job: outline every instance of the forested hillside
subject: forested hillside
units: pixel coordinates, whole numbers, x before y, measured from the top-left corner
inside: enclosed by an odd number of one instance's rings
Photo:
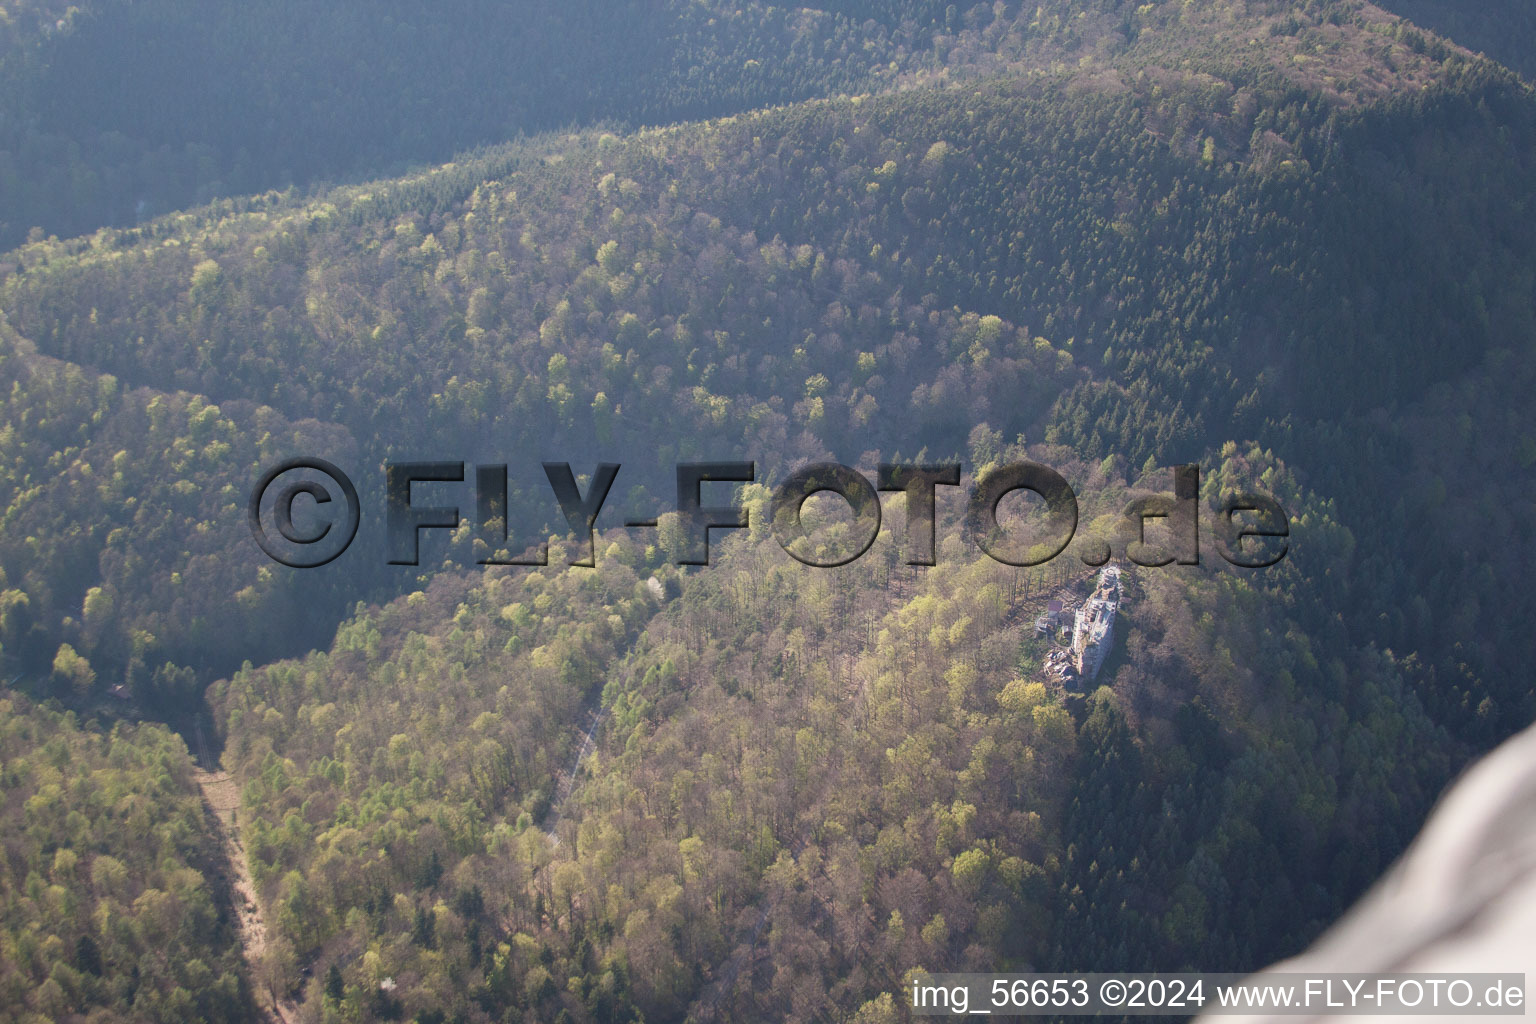
[[[1527,558],[1536,439],[1525,410],[1536,375],[1536,236],[1519,212],[1536,202],[1536,95],[1516,74],[1354,0],[1043,4],[549,5],[531,12],[456,0],[453,9],[216,4],[197,18],[180,2],[140,2],[8,14],[0,74],[22,113],[0,125],[0,232],[94,233],[32,240],[0,257],[0,657],[12,686],[97,716],[151,717],[209,735],[242,790],[237,821],[271,942],[248,970],[306,1020],[901,1020],[891,997],[912,969],[1252,969],[1304,946],[1382,871],[1461,763],[1536,716]],[[1049,567],[1019,571],[984,556],[962,524],[963,493],[940,488],[938,566],[909,567],[898,499],[870,553],[837,571],[793,562],[767,531],[767,487],[804,462],[961,461],[966,485],[1023,456],[1057,467],[1079,492],[1083,536],[1114,541],[1125,502],[1171,489],[1169,466],[1199,462],[1207,524],[1225,495],[1259,489],[1291,513],[1290,556],[1262,573],[1208,565],[1131,571],[1115,651],[1092,693],[1047,684],[1033,621],[1051,597],[1083,597],[1091,575],[1076,544]],[[484,569],[472,526],[425,536],[420,567],[384,564],[382,463],[407,458],[510,464],[509,546],[550,543],[547,567]],[[286,455],[324,456],[357,478],[365,515],[355,548],[324,569],[297,572],[268,561],[250,540],[244,502],[260,471]],[[669,509],[679,460],[752,459],[751,531],[714,535],[711,566],[679,570],[677,523],[626,531],[617,524]],[[100,983],[57,979],[34,927],[18,917],[0,971],[30,1008],[61,1015],[120,998],[129,954],[105,956]],[[581,568],[538,461],[624,464],[599,526],[596,568]],[[159,741],[169,778],[184,779],[186,751],[158,725],[100,738],[17,697],[0,726],[111,754]],[[5,899],[27,891],[79,829],[59,818],[29,820]],[[188,865],[212,848],[180,782],[145,797],[146,813],[186,815]],[[236,967],[226,925],[188,934]],[[356,180],[309,194],[262,190],[335,177]],[[450,164],[388,175],[493,140]]]
[[[1403,838],[1397,820],[1422,814],[1446,766],[1434,729],[1392,660],[1288,616],[1282,596],[1297,580],[1259,589],[1220,573],[1180,581],[1138,576],[1124,664],[1083,710],[1033,677],[1046,646],[1030,629],[1043,596],[1081,585],[1071,569],[1014,570],[966,551],[947,516],[941,566],[924,572],[902,564],[893,530],[853,567],[812,575],[784,558],[765,527],[720,546],[715,564],[682,580],[681,597],[656,615],[633,571],[667,556],[614,541],[601,568],[491,578],[467,593],[442,583],[347,623],[330,654],[239,676],[213,694],[231,726],[228,758],[245,777],[263,890],[294,940],[287,975],[322,1012],[415,1014],[439,1007],[473,1020],[514,1008],[537,1019],[870,1019],[911,968],[983,970],[1132,960],[1165,968],[1243,966],[1292,947],[1343,908],[1339,893],[1363,884]],[[595,754],[573,796],[556,800],[541,711],[526,702],[575,699],[582,691],[597,710]],[[650,619],[625,660],[593,660],[559,638],[596,618],[572,588],[620,601],[603,630],[616,638],[634,608]],[[1139,490],[1095,474],[1105,511]],[[1246,485],[1253,466],[1235,453],[1217,487]],[[542,668],[564,664],[574,687]]]
[[[192,1019],[243,1021],[253,1017],[226,893],[216,876],[225,869],[191,776],[186,746],[161,725],[115,726],[108,734],[15,697],[0,698],[0,813],[5,814],[0,869],[0,1018],[21,1021],[67,1019],[74,1013],[171,1024]]]
[[[126,226],[213,198],[392,173],[523,134],[606,122],[631,126],[667,123],[832,95],[869,92],[1006,70],[1054,71],[1131,50],[1146,27],[1182,23],[1167,41],[1184,56],[1227,61],[1244,48],[1250,28],[1266,38],[1267,61],[1319,19],[1384,21],[1374,9],[1357,3],[1312,3],[1299,21],[1282,0],[1244,0],[1240,11],[1215,5],[1131,4],[1115,0],[943,4],[932,0],[848,0],[804,8],[675,0],[634,3],[456,0],[426,8],[406,0],[297,4],[289,0],[190,4],[183,0],[90,0],[70,6],[32,1],[0,10],[0,96],[8,115],[0,124],[0,243],[16,244],[33,229],[66,237],[105,225]],[[1333,88],[1355,89],[1352,65]],[[1401,71],[1414,60],[1398,53],[1386,62]],[[1324,30],[1327,47],[1337,47],[1342,33]],[[1408,40],[1424,53],[1425,39],[1415,32]]]
[[[1361,516],[1387,475],[1364,483],[1338,431],[1384,405],[1412,405],[1452,364],[1468,371],[1529,328],[1530,251],[1521,223],[1506,216],[1530,187],[1531,107],[1523,85],[1451,55],[1437,90],[1366,107],[1309,98],[1267,64],[1207,82],[1110,69],[1119,89],[995,80],[980,86],[811,104],[698,127],[516,146],[420,179],[344,190],[315,203],[239,202],[80,242],[25,246],[0,291],[12,325],[47,354],[109,371],[129,387],[188,390],[219,404],[253,400],[294,424],[318,419],[368,466],[396,452],[506,461],[514,451],[583,464],[617,456],[629,466],[621,493],[637,513],[669,493],[670,464],[685,457],[755,457],[766,476],[819,453],[965,453],[978,426],[1007,440],[1023,433],[1138,467],[1197,459],[1231,439],[1284,444]],[[162,645],[147,662],[226,672],[255,651],[199,648],[194,622],[135,627],[143,608],[114,589],[147,585],[142,573],[131,582],[104,578],[96,635],[45,615],[35,660],[67,641],[111,676],[130,660],[137,627]],[[1447,573],[1433,550],[1406,561],[1392,531],[1351,524],[1374,558],[1375,600]],[[56,569],[83,601],[80,571],[42,556],[55,532],[78,539],[84,524],[53,522],[2,563],[12,583]],[[1405,650],[1433,626],[1429,608],[1359,622],[1382,645]],[[200,588],[187,613],[203,620],[288,578]],[[541,479],[514,473],[511,520],[548,523],[555,510]],[[226,516],[218,571],[272,574]],[[102,527],[93,541],[128,545],[147,564],[180,574],[152,534]],[[392,585],[373,565],[319,577],[360,597]],[[1459,686],[1511,667],[1491,644]],[[1483,700],[1518,720],[1525,688]],[[254,473],[256,459],[217,458],[210,468]],[[58,587],[37,582],[25,601],[45,607]],[[228,445],[275,435],[229,428]],[[1385,165],[1399,173],[1392,190],[1374,181]]]
[[[269,408],[239,401],[224,409],[195,394],[159,392],[36,354],[34,346],[0,323],[0,384],[5,388],[0,479],[9,498],[0,545],[0,644],[12,670],[42,678],[59,691],[85,700],[119,685],[138,708],[186,727],[207,681],[196,669],[266,656],[272,645],[324,643],[331,629],[314,614],[343,615],[348,591],[329,596],[324,583],[281,575],[240,554],[250,535],[242,519],[248,479],[279,454],[315,446],[345,454],[354,447],[345,431],[310,421],[293,425]]]
[[[87,0],[78,5],[26,3],[0,19],[0,91],[9,114],[0,127],[0,241],[14,245],[33,227],[66,237],[104,224],[127,225],[220,196],[398,171],[482,145],[568,125],[664,123],[826,95],[882,89],[898,82],[1077,44],[1040,28],[1018,7],[996,14],[991,4],[946,5],[928,0],[855,0],[807,8],[674,0],[634,3],[456,0],[427,7],[404,0],[299,4],[286,0],[190,4],[183,0]]]
[[[1423,27],[1438,33],[1475,51],[1484,53],[1530,78],[1536,75],[1536,60],[1532,58],[1536,41],[1536,10],[1521,0],[1488,0],[1472,5],[1449,0],[1386,0],[1382,6]]]

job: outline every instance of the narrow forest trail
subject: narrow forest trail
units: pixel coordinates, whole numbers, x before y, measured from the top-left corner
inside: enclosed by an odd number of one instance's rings
[[[555,793],[545,817],[543,828],[552,846],[560,845],[558,830],[564,818],[568,804],[579,782],[586,762],[596,749],[597,738],[609,714],[609,708],[602,703],[606,687],[599,687],[592,692],[583,709],[583,717],[587,724],[582,739],[568,769],[555,779]],[[633,683],[633,659],[635,648],[632,642],[619,660],[622,679],[618,692],[627,692]]]
[[[280,998],[270,985],[263,983],[263,964],[268,943],[268,932],[237,826],[236,817],[241,800],[238,783],[226,772],[193,767],[193,777],[201,792],[205,804],[219,822],[219,833],[232,874],[226,881],[236,918],[237,931],[258,1006],[268,1018],[281,1024],[290,1024],[298,1020],[298,1006],[291,1000]]]
[[[599,703],[587,711],[588,724],[582,741],[568,769],[557,781],[555,796],[546,820],[545,831],[552,845],[560,845],[558,829],[564,816],[566,806],[577,784],[585,762],[596,747],[596,736],[607,716],[607,710]]]

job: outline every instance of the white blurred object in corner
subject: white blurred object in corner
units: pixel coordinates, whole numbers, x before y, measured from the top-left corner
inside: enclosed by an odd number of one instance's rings
[[[1342,920],[1299,956],[1273,965],[1255,977],[1281,973],[1410,972],[1458,973],[1525,972],[1528,984],[1536,983],[1536,729],[1534,725],[1511,739],[1473,766],[1445,795],[1408,851]],[[1344,1016],[1240,1016],[1208,1014],[1201,1021],[1346,1021]],[[1348,1017],[1353,1022],[1395,1020],[1424,1022],[1457,1017],[1397,1017],[1379,1015]],[[1526,1017],[1535,1016],[1527,989]],[[1507,1016],[1482,1018],[1490,1021],[1521,1019]]]

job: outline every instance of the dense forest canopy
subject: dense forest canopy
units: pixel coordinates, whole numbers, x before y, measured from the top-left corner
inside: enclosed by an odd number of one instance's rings
[[[569,125],[662,123],[886,86],[903,77],[967,65],[982,51],[1017,56],[1028,34],[1016,10],[998,32],[991,5],[969,5],[963,15],[937,3],[844,3],[811,9],[674,0],[633,3],[459,0],[424,7],[415,2],[294,4],[289,0],[189,5],[180,0],[96,1],[56,11],[46,4],[23,5],[0,40],[0,88],[9,112],[0,129],[0,240],[12,245],[33,228],[67,236],[104,224],[126,225],[215,197],[366,175],[448,159],[463,149]]]
[[[1484,53],[1530,78],[1536,75],[1536,45],[1536,10],[1520,0],[1488,0],[1472,5],[1450,0],[1386,0],[1380,6],[1475,51]]]
[[[250,1019],[247,983],[230,921],[226,890],[215,877],[227,869],[192,780],[186,746],[161,725],[115,726],[108,735],[81,724],[73,714],[47,711],[17,697],[0,698],[0,799],[6,816],[0,874],[0,983],[7,1020],[59,1019],[75,1012],[105,1012],[108,1018],[172,1023],[192,1019],[240,1021]]]
[[[1136,50],[1145,29],[1176,22],[1178,31],[1147,34],[1201,61],[1253,62],[1242,35],[1254,27],[1266,38],[1266,56],[1289,74],[1305,74],[1306,23],[1332,47],[1349,38],[1337,26],[1352,20],[1392,29],[1376,10],[1357,2],[1314,3],[1302,23],[1282,0],[1244,0],[1239,10],[1219,5],[1133,4],[1119,1],[1023,3],[847,2],[804,8],[675,0],[625,3],[457,0],[425,7],[405,0],[296,4],[289,0],[189,5],[182,0],[89,0],[78,5],[21,4],[0,21],[0,97],[8,114],[0,123],[0,242],[15,244],[33,230],[67,237],[104,225],[127,226],[213,198],[400,171],[522,134],[607,122],[631,126],[666,123],[833,95],[878,91],[1003,69],[1051,71]],[[1347,80],[1317,84],[1346,91],[1361,87],[1357,74],[1380,78],[1372,54],[1345,59]],[[1389,77],[1413,78],[1413,55],[1395,54]]]
[[[892,1020],[909,970],[1251,969],[1302,948],[1380,874],[1459,766],[1536,715],[1525,564],[1536,442],[1526,411],[1536,376],[1536,237],[1518,211],[1536,202],[1536,94],[1514,73],[1371,5],[1348,0],[1127,3],[532,4],[187,4],[8,4],[0,15],[0,234],[19,246],[0,256],[0,669],[0,785],[8,828],[0,880],[0,985],[28,1014],[235,1020],[270,1006],[297,1020]],[[1079,493],[1082,541],[1113,540],[1126,502],[1171,490],[1170,466],[1199,463],[1205,515],[1242,490],[1273,494],[1291,514],[1290,556],[1265,573],[1207,566],[1131,571],[1114,653],[1088,693],[1050,682],[1034,620],[1050,599],[1082,600],[1093,580],[1078,545],[1047,567],[1018,570],[985,557],[964,530],[962,491],[940,488],[937,566],[906,565],[898,495],[869,554],[835,571],[795,563],[767,529],[768,487],[805,462],[960,461],[964,487],[1023,457],[1057,467]],[[471,526],[426,537],[420,567],[385,564],[383,464],[422,457],[511,465],[507,519],[518,544],[549,543],[547,567],[486,569]],[[295,572],[267,560],[250,540],[244,502],[261,470],[287,455],[323,456],[356,476],[366,513],[356,546],[325,569]],[[672,500],[677,462],[752,459],[751,529],[716,535],[711,566],[682,570]],[[598,528],[596,568],[580,568],[538,461],[624,464]],[[233,846],[199,796],[189,749],[233,778]],[[264,934],[259,947],[227,880],[243,866]],[[813,510],[819,545],[846,543],[847,521]]]

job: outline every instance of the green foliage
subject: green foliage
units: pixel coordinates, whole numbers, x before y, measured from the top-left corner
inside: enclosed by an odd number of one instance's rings
[[[1265,595],[1237,577],[1219,573],[1187,585],[1147,574],[1138,578],[1142,592],[1126,608],[1126,664],[1093,699],[1078,739],[1078,770],[1066,808],[1060,914],[1053,963],[1073,970],[1128,960],[1166,970],[1244,970],[1303,946],[1373,881],[1405,837],[1400,824],[1426,815],[1451,766],[1434,722],[1411,693],[1411,677],[1392,657],[1351,645],[1351,637],[1301,611],[1281,614],[1277,590]]]
[[[225,868],[220,847],[211,835],[184,744],[161,725],[115,726],[107,735],[78,723],[73,714],[60,714],[13,696],[0,699],[0,799],[6,819],[0,831],[0,994],[8,1019],[64,1018],[91,1014],[172,1024],[190,1019],[246,1021],[255,1019],[231,922],[232,910],[218,881]]]
[[[243,519],[246,488],[274,453],[350,443],[344,433],[310,424],[295,427],[271,409],[238,400],[220,407],[195,396],[124,387],[120,379],[40,356],[32,345],[0,326],[0,498],[5,529],[0,535],[0,570],[10,585],[0,597],[0,643],[16,668],[41,677],[51,672],[61,693],[88,693],[95,682],[126,685],[144,705],[168,712],[192,695],[182,664],[228,672],[247,657],[270,657],[260,637],[275,627],[299,644],[320,642],[311,613],[292,603],[295,588],[241,555],[251,544]],[[320,607],[336,601],[328,585],[303,588]]]
[[[1489,0],[1470,6],[1450,0],[1387,0],[1381,6],[1410,21],[1392,26],[1395,37],[1410,47],[1421,52],[1440,44],[1434,37],[1416,26],[1431,30],[1473,50],[1483,52],[1525,75],[1529,80],[1536,72],[1536,11],[1520,0]]]
[[[62,644],[53,659],[52,670],[55,681],[82,694],[88,693],[95,682],[96,676],[88,661],[82,657],[68,644]]]
[[[304,918],[287,922],[316,978],[353,977],[355,950],[379,957],[373,973],[395,977],[402,1006],[501,1014],[510,1005],[543,1015],[678,1017],[697,999],[717,999],[733,1019],[757,1019],[795,990],[826,992],[821,1005],[851,1010],[879,995],[880,981],[841,989],[856,966],[886,978],[921,963],[979,966],[1043,951],[1051,888],[1023,880],[1052,870],[1060,851],[1051,827],[1074,732],[1070,715],[1042,690],[1028,708],[1003,708],[994,696],[1013,674],[1012,648],[1028,621],[1011,610],[1027,596],[1020,575],[988,560],[919,576],[897,564],[895,549],[831,576],[792,568],[769,536],[720,545],[719,565],[689,578],[681,599],[659,611],[623,564],[434,584],[421,601],[405,598],[345,625],[330,654],[242,674],[214,690],[229,727],[227,756],[244,782],[253,868],[267,900],[284,901],[305,881]],[[726,960],[767,930],[791,938],[777,980],[707,989],[697,965]],[[600,680],[603,709],[596,751],[573,797],[550,799],[581,737],[579,703],[596,699]],[[974,682],[960,691],[942,683],[960,665]],[[592,632],[606,618],[644,631]],[[423,866],[435,864],[442,882],[422,889]],[[894,913],[914,923],[911,929],[880,930]],[[840,935],[835,949],[812,937]]]
[[[277,990],[298,986],[298,967],[320,962],[310,986],[342,1001],[386,976],[426,978],[395,996],[407,1007],[441,1008],[463,993],[433,965],[493,969],[479,960],[507,927],[529,922],[530,906],[508,901],[510,886],[522,895],[545,839],[530,823],[548,815],[560,778],[582,739],[568,727],[596,697],[611,663],[655,610],[655,599],[622,562],[634,556],[615,544],[601,575],[577,570],[491,575],[476,582],[443,575],[424,591],[354,617],[341,628],[329,653],[243,671],[214,687],[211,697],[227,726],[225,761],[242,781],[245,846],[261,901],[299,957]],[[349,962],[361,949],[381,957],[376,979],[358,978]]]
[[[616,6],[589,0],[528,0],[513,7],[487,0],[448,0],[427,12],[405,1],[328,3],[320,9],[283,0],[191,6],[179,0],[84,0],[70,7],[52,0],[25,0],[0,15],[0,93],[9,115],[0,126],[0,243],[14,245],[34,226],[66,236],[107,224],[124,225],[223,195],[258,192],[442,160],[481,144],[577,124],[655,124],[888,86],[903,77],[1021,50],[1022,25],[995,25],[992,3],[970,3],[952,25],[935,2],[842,2],[809,9],[691,0]],[[334,42],[343,38],[353,59],[339,57]]]
[[[586,124],[566,136],[508,143],[425,173],[304,196],[269,193],[67,242],[36,239],[0,260],[0,656],[67,701],[184,714],[205,681],[241,797],[238,824],[270,938],[263,980],[334,1020],[894,1019],[890,994],[911,969],[1255,967],[1308,941],[1400,850],[1440,786],[1465,758],[1531,718],[1532,597],[1516,553],[1530,531],[1533,252],[1514,212],[1531,206],[1536,102],[1518,80],[1354,2],[944,4],[863,0],[810,10],[670,2],[653,18],[536,4],[516,41],[558,72],[531,87],[505,48],[507,10],[465,1],[459,18],[337,4],[297,17],[275,2],[198,12],[160,0],[118,7],[21,5],[0,51],[5,89],[22,89],[0,158],[0,203],[56,216],[66,172],[92,227],[124,215],[101,181],[143,183],[122,167],[170,168],[155,203],[425,158],[526,127]],[[1076,557],[1026,573],[984,559],[941,507],[939,566],[913,571],[888,532],[859,563],[828,573],[790,563],[763,529],[764,487],[747,490],[757,529],[716,541],[712,567],[683,575],[665,564],[684,542],[674,513],[649,538],[600,538],[596,570],[570,569],[558,534],[543,569],[461,571],[486,544],[427,542],[429,584],[386,574],[365,536],[343,570],[295,574],[259,563],[244,529],[245,488],[280,455],[318,452],[364,475],[408,450],[497,462],[551,452],[578,467],[622,460],[630,514],[660,513],[678,460],[752,457],[763,483],[812,458],[1039,459],[1081,485],[1081,528],[1107,540],[1125,500],[1166,488],[1164,466],[1200,460],[1207,521],[1225,495],[1262,489],[1292,512],[1291,558],[1263,575],[1206,570],[1129,576],[1123,645],[1086,699],[1041,682],[1040,601],[1085,579]],[[111,741],[16,701],[5,707],[6,864],[1,1001],[58,1017],[98,1006],[148,1019],[246,1014],[226,914],[187,871],[210,877],[216,844],[187,783],[185,750],[160,727],[118,728]],[[233,91],[150,102],[179,31],[198,61],[221,62]],[[557,517],[542,481],[512,471],[509,547],[542,543]],[[106,95],[97,76],[126,45],[146,88]],[[134,131],[97,139],[90,106],[131,101]],[[636,132],[590,126],[602,115],[649,122],[731,112],[732,118]],[[372,60],[341,67],[328,40],[357,29]],[[237,41],[260,57],[262,84],[227,53]],[[816,544],[846,541],[846,526],[819,521]]]

